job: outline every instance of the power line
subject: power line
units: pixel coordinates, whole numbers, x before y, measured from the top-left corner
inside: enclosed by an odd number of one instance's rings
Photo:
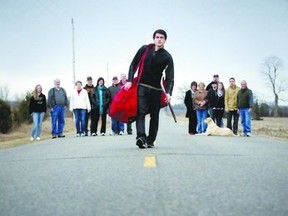
[[[59,6],[59,4],[52,0],[47,1],[56,8],[60,10],[61,11],[70,18],[74,17],[71,15],[71,13],[70,13],[66,10],[62,8],[64,7]]]

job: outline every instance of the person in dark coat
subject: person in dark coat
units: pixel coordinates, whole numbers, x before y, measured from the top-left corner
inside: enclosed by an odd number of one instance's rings
[[[213,75],[213,80],[207,85],[206,89],[208,92],[211,88],[212,90],[212,85],[216,82],[217,84],[219,80],[219,76],[220,75],[217,74]]]
[[[91,112],[91,133],[92,137],[97,135],[97,131],[98,123],[101,116],[101,118],[102,122],[100,132],[102,136],[105,136],[106,130],[106,121],[109,105],[111,101],[111,95],[108,89],[104,84],[104,80],[101,76],[97,81],[97,84],[93,91],[92,95],[91,96],[91,103],[92,107]]]
[[[219,81],[217,85],[217,89],[216,94],[214,99],[213,108],[213,116],[215,120],[214,121],[218,127],[223,127],[223,119],[225,107],[225,102],[224,97],[225,99],[225,90],[224,85],[223,83]]]
[[[188,126],[188,133],[191,135],[193,135],[197,133],[196,129],[197,125],[197,118],[196,111],[194,108],[194,97],[195,93],[197,90],[197,82],[193,81],[191,84],[190,88],[191,88],[190,90],[186,91],[184,101],[184,103],[186,107],[186,119],[187,117],[189,121]]]
[[[38,140],[42,139],[40,138],[42,130],[42,123],[47,109],[46,104],[46,97],[42,92],[42,86],[40,85],[36,85],[34,92],[33,90],[33,95],[30,99],[29,108],[29,114],[32,116],[33,120],[33,127],[32,127],[30,140],[33,141],[35,136],[36,136],[37,141]]]
[[[244,79],[242,82],[241,80],[241,88],[238,92],[237,97],[237,103],[238,111],[240,115],[241,119],[241,123],[243,131],[243,136],[250,137],[251,135],[251,121],[253,102],[253,92],[247,87],[247,83]]]
[[[88,93],[90,104],[91,106],[91,96],[94,89],[93,80],[91,76],[88,76],[87,79],[87,83],[84,87],[84,88]],[[90,118],[90,133],[91,131],[91,112],[87,112],[85,118],[85,136],[88,136],[88,122]]]
[[[123,135],[124,133],[124,123],[116,119],[111,117],[111,123],[112,135]],[[113,99],[120,89],[121,87],[118,81],[118,77],[116,76],[115,75],[112,79],[112,84],[108,89],[110,92],[112,100],[114,100]]]
[[[168,51],[163,48],[167,38],[167,35],[165,31],[161,29],[157,29],[153,34],[154,43],[148,52],[144,62],[143,72],[140,81],[138,88],[138,114],[136,120],[136,129],[137,133],[136,140],[136,144],[139,148],[143,149],[147,147],[152,149],[157,136],[159,124],[159,114],[161,107],[161,95],[162,91],[160,82],[164,71],[166,83],[165,89],[166,97],[166,102],[170,102],[174,84],[174,65],[172,57]],[[151,46],[144,45],[138,50],[131,63],[129,68],[128,79],[126,83],[123,87],[127,90],[132,86],[132,81],[138,64],[147,47]],[[145,117],[149,112],[150,116],[149,133],[147,137],[145,127]]]
[[[208,91],[208,97],[207,95],[208,103],[208,112],[209,118],[210,116],[215,123],[216,121],[215,122],[214,110],[215,106],[215,102],[217,95],[217,82],[211,82],[211,87]]]

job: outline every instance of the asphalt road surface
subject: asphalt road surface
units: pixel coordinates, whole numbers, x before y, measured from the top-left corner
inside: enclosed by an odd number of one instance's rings
[[[187,132],[187,125],[183,123],[174,123],[172,118],[161,115],[159,133],[155,149],[138,149],[135,143],[135,128],[132,135],[114,136],[80,137],[70,136],[60,139],[40,141],[14,148],[0,150],[0,216],[7,216],[81,216],[104,216],[108,215],[131,216],[140,216],[144,215],[167,216],[197,215],[202,216],[221,215],[288,216],[288,141],[259,137],[220,137],[190,136]]]

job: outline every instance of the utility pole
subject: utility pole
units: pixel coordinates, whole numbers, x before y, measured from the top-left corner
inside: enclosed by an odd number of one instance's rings
[[[75,66],[75,48],[74,41],[75,43],[74,38],[74,33],[75,29],[74,26],[74,22],[73,17],[71,23],[72,21],[72,54],[73,60],[72,58],[73,66],[73,89],[75,86],[76,81]]]
[[[107,75],[106,73],[107,77],[107,83],[109,79],[109,62],[107,62]]]

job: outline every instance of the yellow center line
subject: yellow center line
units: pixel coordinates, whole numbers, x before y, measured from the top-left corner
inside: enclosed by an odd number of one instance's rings
[[[144,160],[144,167],[147,168],[155,168],[156,166],[156,157],[154,155],[150,154],[151,155],[147,155]]]

